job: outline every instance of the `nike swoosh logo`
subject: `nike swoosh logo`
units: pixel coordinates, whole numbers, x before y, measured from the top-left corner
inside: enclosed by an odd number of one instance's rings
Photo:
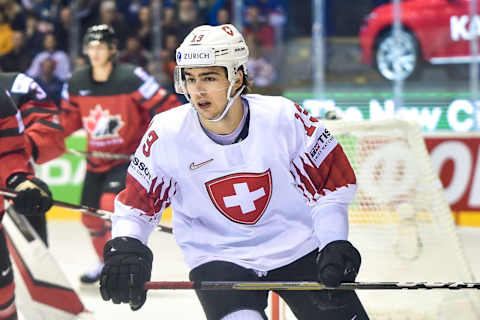
[[[11,268],[10,267],[6,268],[8,269],[2,270],[1,275],[3,277],[7,276],[7,275],[10,271]]]
[[[355,315],[350,319],[353,320],[357,319],[357,315]]]
[[[191,163],[189,167],[191,170],[195,170],[209,163],[215,159],[209,159],[209,160],[196,164],[193,162]]]

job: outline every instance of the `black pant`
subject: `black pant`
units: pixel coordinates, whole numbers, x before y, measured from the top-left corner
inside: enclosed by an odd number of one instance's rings
[[[117,194],[125,188],[126,175],[129,163],[124,163],[113,168],[105,172],[99,172],[87,171],[83,186],[81,203],[84,205],[95,208],[99,208],[99,203],[102,193],[113,193]]]
[[[305,320],[323,319],[328,320],[348,320],[352,319],[361,320],[369,319],[358,297],[354,291],[292,291],[276,291],[288,305],[298,319]],[[233,263],[222,261],[213,261],[194,268],[190,273],[190,280],[195,281],[317,281],[317,272],[315,259],[318,251],[316,250],[290,264],[270,271],[265,277],[259,277],[253,270],[244,268]],[[230,313],[243,309],[256,310],[267,320],[264,310],[267,306],[268,291],[232,291],[217,290],[207,291],[195,290],[208,320],[218,320]]]

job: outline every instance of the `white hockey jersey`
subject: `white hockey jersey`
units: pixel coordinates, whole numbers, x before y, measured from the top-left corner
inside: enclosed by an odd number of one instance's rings
[[[188,104],[155,116],[135,154],[128,170],[126,188],[116,198],[113,219],[113,237],[130,236],[147,243],[150,234],[160,219],[161,212],[168,206],[172,205],[174,236],[184,255],[185,260],[190,268],[215,260],[227,261],[260,271],[268,271],[290,263],[333,240],[346,239],[348,231],[347,205],[353,200],[356,188],[355,175],[341,147],[326,128],[299,106],[285,98],[256,95],[248,95],[241,97],[248,103],[250,115],[248,136],[242,141],[231,145],[218,145],[204,133],[195,110]]]

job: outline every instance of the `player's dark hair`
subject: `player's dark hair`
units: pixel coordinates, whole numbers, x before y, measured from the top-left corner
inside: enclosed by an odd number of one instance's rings
[[[241,69],[243,72],[243,85],[245,86],[241,94],[242,95],[248,94],[251,90],[251,84],[248,77],[248,76],[244,69],[243,71],[243,66],[240,66],[239,70]]]

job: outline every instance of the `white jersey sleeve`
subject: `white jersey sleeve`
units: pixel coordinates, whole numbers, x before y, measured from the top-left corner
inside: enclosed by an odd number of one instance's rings
[[[129,166],[126,179],[126,186],[124,190],[119,193],[115,200],[115,213],[112,218],[112,238],[123,236],[127,236],[135,238],[146,244],[151,233],[159,223],[163,210],[169,206],[171,197],[175,194],[176,184],[171,177],[164,174],[160,168],[160,164],[155,162],[154,159],[162,159],[160,150],[159,136],[153,126],[151,125],[142,139]]]
[[[314,232],[320,244],[320,249],[330,242],[336,240],[346,240],[348,236],[348,206],[355,196],[356,188],[356,178],[353,170],[341,146],[329,131],[298,104],[294,104],[292,108],[295,119],[295,146],[290,168],[295,181],[296,186],[312,209],[314,225]]]

